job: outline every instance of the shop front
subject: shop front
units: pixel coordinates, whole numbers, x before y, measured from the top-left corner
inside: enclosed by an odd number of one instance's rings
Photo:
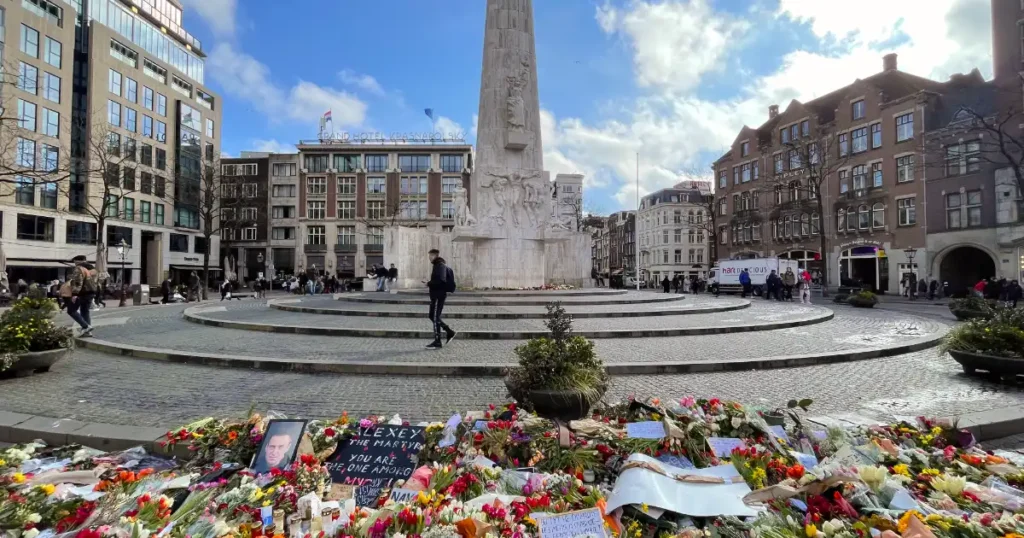
[[[843,287],[862,288],[878,293],[885,293],[889,291],[889,260],[885,249],[876,243],[867,245],[855,246],[842,250],[838,260],[839,270],[839,285]]]

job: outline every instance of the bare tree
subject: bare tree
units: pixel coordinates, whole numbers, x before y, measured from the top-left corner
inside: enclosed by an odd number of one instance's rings
[[[604,209],[590,198],[585,196],[577,198],[567,198],[562,201],[554,201],[555,204],[560,204],[568,206],[573,217],[577,231],[589,231],[598,226],[604,221],[596,216],[602,214]]]
[[[821,264],[821,283],[824,297],[828,295],[828,237],[826,223],[832,221],[832,212],[826,210],[822,190],[829,178],[834,177],[849,159],[850,147],[843,148],[826,126],[818,126],[809,136],[793,137],[776,148],[769,140],[762,140],[761,154],[769,156],[769,161],[761,178],[762,182],[757,192],[764,204],[770,198],[775,206],[769,214],[775,218],[780,214],[791,210],[812,209],[819,217],[818,239]]]

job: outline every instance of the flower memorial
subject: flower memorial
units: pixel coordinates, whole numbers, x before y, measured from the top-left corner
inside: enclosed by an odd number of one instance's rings
[[[76,538],[216,538],[220,537],[373,538],[393,537],[454,538],[561,536],[759,538],[1019,538],[1024,537],[1024,454],[982,450],[970,434],[947,424],[921,418],[885,424],[825,428],[809,419],[769,427],[760,410],[727,401],[686,398],[635,400],[596,409],[590,417],[566,424],[548,421],[509,404],[453,417],[445,423],[409,425],[397,417],[355,417],[345,414],[330,421],[309,421],[291,463],[257,476],[246,468],[261,449],[269,421],[257,414],[240,421],[205,419],[166,433],[166,449],[191,455],[180,461],[137,449],[107,454],[80,446],[48,447],[35,443],[0,450],[0,533],[13,538],[64,536]],[[334,480],[338,454],[361,436],[383,442],[404,427],[423,435],[413,472],[358,507],[353,499],[361,483]]]

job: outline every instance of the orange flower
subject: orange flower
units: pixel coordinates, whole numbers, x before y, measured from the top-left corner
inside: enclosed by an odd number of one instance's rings
[[[237,439],[238,435],[236,431],[230,431],[228,434],[228,438],[230,441],[234,441]]]

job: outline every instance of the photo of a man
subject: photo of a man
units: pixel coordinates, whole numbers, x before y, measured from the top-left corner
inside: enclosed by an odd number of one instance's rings
[[[306,424],[306,420],[274,420],[269,423],[260,448],[250,468],[256,474],[262,474],[267,473],[274,469],[284,470],[294,461],[303,432]]]

